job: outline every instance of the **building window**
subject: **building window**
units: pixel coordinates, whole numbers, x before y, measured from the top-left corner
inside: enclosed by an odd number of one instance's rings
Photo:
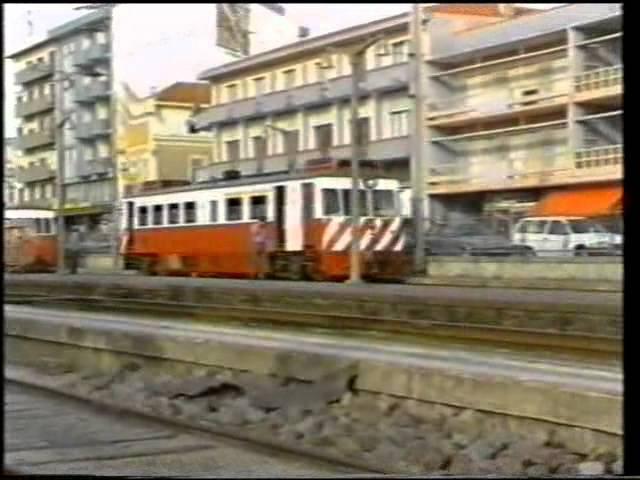
[[[333,129],[331,124],[322,125],[314,126],[314,131],[316,148],[321,151],[326,153],[333,144],[332,137]]]
[[[237,100],[238,92],[238,86],[237,84],[234,84],[226,86],[226,94],[227,102],[232,102],[236,100]]]
[[[138,226],[140,227],[147,226],[148,224],[148,207],[144,206],[140,206],[139,208],[138,206]]]
[[[367,145],[370,140],[370,120],[368,117],[358,118],[357,145]]]
[[[40,183],[38,186],[39,193],[38,196],[39,198],[44,199],[46,198],[46,184],[44,183]]]
[[[325,216],[329,216],[340,215],[340,204],[338,194],[338,190],[334,189],[322,189],[323,205],[323,211]]]
[[[169,204],[168,209],[168,223],[171,225],[176,225],[180,223],[179,220],[179,204],[175,203],[171,203],[173,204]]]
[[[262,218],[266,219],[267,213],[267,195],[261,195],[259,196],[252,196],[250,199],[250,219],[254,220]]]
[[[235,161],[239,160],[240,156],[240,140],[234,140],[225,142],[227,161]]]
[[[191,157],[190,162],[190,168],[191,178],[195,178],[195,171],[200,168],[204,166],[206,160],[202,157]]]
[[[265,158],[267,154],[266,141],[263,136],[252,136],[253,154],[253,158]]]
[[[196,203],[192,201],[190,202],[184,202],[184,223],[192,224],[197,222]]]
[[[226,201],[226,221],[238,221],[242,220],[243,216],[242,207],[242,198],[239,197],[235,198],[228,198]]]
[[[217,223],[218,221],[218,203],[215,199],[209,202],[210,208],[210,213],[209,217],[211,223]]]
[[[255,95],[258,96],[262,95],[266,93],[266,77],[261,77],[253,80],[254,83]]]
[[[408,60],[408,41],[402,41],[400,42],[396,42],[391,45],[392,60],[393,64],[405,62]]]
[[[287,90],[294,88],[296,83],[295,78],[296,70],[294,69],[289,69],[282,72],[284,82],[284,89]]]
[[[325,70],[328,70],[327,69],[322,62],[323,61],[319,61],[315,63],[317,80],[319,82],[323,82],[327,80],[327,76]]]
[[[401,111],[391,112],[390,119],[391,137],[397,137],[404,136],[408,135],[408,110]]]
[[[157,225],[158,226],[163,224],[163,216],[164,206],[162,205],[154,205],[153,208],[153,225]]]

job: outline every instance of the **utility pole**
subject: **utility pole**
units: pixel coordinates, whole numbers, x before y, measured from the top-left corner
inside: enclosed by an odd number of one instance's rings
[[[55,104],[55,140],[57,159],[57,180],[56,184],[57,190],[57,215],[58,219],[57,226],[57,244],[58,258],[57,273],[61,275],[65,274],[66,267],[65,256],[65,247],[66,237],[64,211],[65,199],[64,180],[65,176],[64,136],[64,127],[66,120],[63,109],[64,105],[64,86],[65,78],[58,75],[63,69],[62,49],[59,45],[56,51],[56,64],[54,68],[59,79],[54,80]]]
[[[424,78],[423,31],[422,27],[423,21],[428,22],[428,18],[423,18],[421,4],[414,4],[411,19],[411,32],[413,48],[412,63],[412,87],[414,122],[413,120],[412,145],[411,177],[412,189],[412,214],[414,225],[415,242],[414,261],[414,272],[420,274],[425,272],[425,220],[424,209],[427,198],[425,190],[424,161],[424,146],[425,141],[424,128],[424,97],[423,84]]]
[[[360,94],[359,85],[365,78],[366,73],[365,64],[365,55],[367,49],[382,39],[382,37],[377,36],[347,51],[352,70],[351,113],[351,168],[352,178],[351,201],[351,233],[352,239],[350,257],[350,276],[348,283],[355,284],[362,283],[361,275],[360,234],[360,206],[359,202],[360,166],[360,155],[361,151],[359,139],[359,100]]]

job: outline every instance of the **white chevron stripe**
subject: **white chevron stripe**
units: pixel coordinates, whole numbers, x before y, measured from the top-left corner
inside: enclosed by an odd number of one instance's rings
[[[345,230],[345,231],[341,238],[334,244],[333,251],[341,251],[345,249],[347,245],[351,242],[352,234],[352,229],[350,225],[349,228]]]
[[[396,217],[393,221],[391,225],[387,230],[382,238],[378,243],[375,249],[377,251],[387,249],[392,238],[395,234],[398,228],[400,223],[400,219]]]
[[[374,219],[370,217],[366,217],[361,220],[363,225],[366,221],[369,225],[373,219],[373,228],[369,228],[365,231],[360,240],[360,249],[365,250],[373,238],[375,231],[380,228],[380,223],[379,225],[378,219]]]
[[[337,230],[342,220],[338,218],[331,218],[328,222],[323,234],[322,243],[322,249],[324,250],[327,246],[329,242]]]
[[[395,248],[393,248],[393,251],[402,251],[404,248],[405,243],[406,239],[404,233],[400,238],[400,239],[397,243]]]

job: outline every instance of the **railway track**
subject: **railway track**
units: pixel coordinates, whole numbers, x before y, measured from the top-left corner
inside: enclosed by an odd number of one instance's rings
[[[325,313],[287,309],[279,309],[249,306],[233,306],[221,304],[203,304],[104,297],[42,296],[25,295],[8,293],[5,297],[5,304],[18,304],[52,308],[67,308],[90,311],[102,311],[106,309],[120,313],[143,314],[176,321],[186,320],[210,323],[225,323],[289,329],[318,329],[333,333],[356,335],[369,335],[384,334],[390,339],[415,343],[436,341],[530,352],[541,352],[567,358],[616,364],[620,362],[622,351],[622,342],[620,337],[572,332],[552,331],[541,329],[506,327],[500,326],[367,316],[337,313]]]
[[[286,448],[274,443],[270,444],[198,424],[159,416],[135,407],[101,401],[51,387],[38,386],[12,377],[10,369],[5,382],[5,475],[60,473],[71,474],[90,471],[94,474],[147,475],[261,476],[268,475],[333,475],[382,473],[369,467],[309,450]]]

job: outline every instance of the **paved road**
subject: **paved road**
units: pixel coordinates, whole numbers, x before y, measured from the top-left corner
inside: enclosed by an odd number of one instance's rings
[[[104,284],[113,283],[115,279],[120,287],[163,286],[175,285],[187,288],[191,286],[207,286],[221,290],[243,290],[264,292],[269,291],[278,292],[323,294],[350,297],[372,297],[376,298],[387,297],[391,300],[406,299],[418,299],[422,301],[465,301],[494,302],[512,304],[534,303],[544,305],[604,305],[622,308],[622,294],[618,292],[593,292],[562,290],[516,289],[391,284],[374,284],[350,285],[338,283],[325,283],[313,282],[240,280],[226,279],[204,279],[165,277],[150,277],[126,275],[87,275],[66,276],[63,281],[70,282]],[[60,276],[48,274],[5,274],[5,285],[10,288],[13,279],[20,281],[61,281]]]
[[[336,476],[348,474],[347,470],[227,440],[169,428],[161,424],[122,414],[104,413],[82,402],[5,381],[5,465],[27,473],[55,474],[198,476],[320,476]]]

